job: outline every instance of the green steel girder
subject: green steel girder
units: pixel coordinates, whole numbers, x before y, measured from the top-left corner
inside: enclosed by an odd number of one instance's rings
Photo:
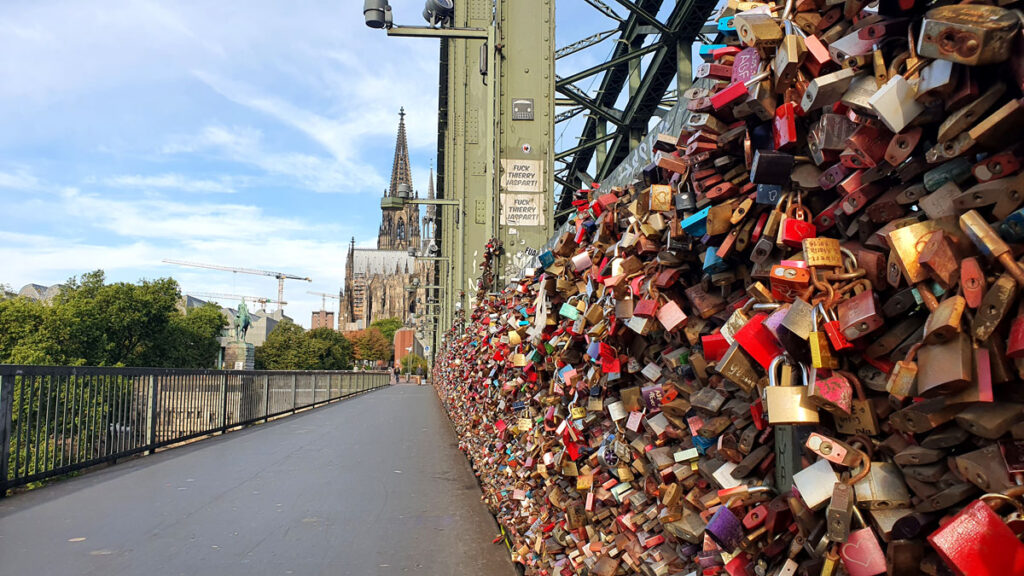
[[[578,41],[565,46],[556,50],[555,55],[556,60],[563,58],[591,47],[602,42],[618,32],[618,29],[613,29],[594,34]]]
[[[665,23],[658,23],[657,30],[667,30],[646,54],[653,53],[633,96],[621,113],[621,118],[610,138],[597,129],[607,120],[599,115],[591,115],[585,123],[570,162],[566,165],[565,178],[558,179],[563,186],[562,194],[556,205],[556,215],[564,213],[569,206],[574,192],[582,185],[578,173],[588,168],[600,143],[609,142],[607,152],[597,156],[600,164],[595,167],[598,181],[606,178],[630,152],[630,137],[646,133],[650,119],[658,110],[668,88],[677,75],[677,44],[681,42],[690,43],[698,36],[715,5],[715,0],[678,0]],[[601,85],[593,102],[597,106],[614,106],[628,79],[631,60],[623,57],[653,32],[651,18],[659,12],[663,0],[614,0],[629,9],[629,17],[621,27],[623,31],[610,61],[604,65],[605,70]],[[562,81],[586,76],[587,70],[570,76]]]
[[[555,158],[558,159],[570,156],[582,150],[593,147],[615,138],[617,133],[612,133],[602,137],[588,140],[572,148],[556,153]]]
[[[606,70],[603,75],[593,104],[607,108],[613,108],[629,77],[629,61],[624,61]],[[618,58],[630,51],[630,47],[642,42],[646,35],[641,32],[642,23],[635,13],[630,13],[629,17],[620,26],[622,32],[613,50],[612,59]],[[595,148],[588,148],[577,153],[573,158],[568,174],[575,175],[578,170],[586,170],[594,156]],[[597,137],[597,125],[607,120],[596,116],[591,116],[585,122],[579,138],[580,142]],[[556,206],[556,212],[563,211],[570,206],[573,193],[578,187],[578,182],[563,187],[563,192]],[[636,0],[635,4],[648,13],[657,14],[664,0]],[[558,91],[565,94],[565,89]],[[569,178],[575,180],[574,175]]]
[[[659,41],[613,58],[608,61],[566,77],[556,80],[556,89],[560,89],[564,87],[599,73],[629,62],[635,59],[660,49],[662,45]]]
[[[556,92],[560,93],[588,110],[593,114],[602,118],[603,120],[619,126],[623,126],[622,113],[619,111],[599,104],[573,85],[566,85],[559,88],[556,87]]]
[[[660,104],[668,88],[676,77],[677,54],[675,46],[667,46],[655,53],[645,73],[636,97],[629,102],[624,112],[625,119],[634,121],[633,125],[638,126],[642,121],[642,130],[646,132],[648,122]],[[712,0],[692,0],[678,3],[667,21],[677,32],[678,37],[694,39],[716,2]],[[598,181],[607,178],[629,153],[629,134],[620,129],[609,146],[606,162],[597,169]],[[702,16],[697,18],[693,17],[695,11]],[[702,12],[700,8],[706,8],[707,12]]]
[[[613,20],[622,23],[623,19],[619,16],[606,4],[600,0],[584,0],[598,11]]]
[[[554,122],[556,124],[566,121],[578,115],[585,110],[583,106],[575,106],[556,115]]]
[[[657,20],[656,16],[648,12],[634,3],[627,0],[614,0],[631,13],[635,15],[651,26],[658,30],[661,34],[668,35],[672,35],[672,30]]]

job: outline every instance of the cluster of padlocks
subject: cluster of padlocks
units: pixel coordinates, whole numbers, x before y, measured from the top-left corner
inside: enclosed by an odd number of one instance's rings
[[[1020,170],[1024,124],[1024,50],[1019,13],[1010,3],[929,5],[917,0],[791,0],[784,6],[733,1],[718,25],[723,43],[705,47],[682,133],[659,136],[656,159],[633,187],[582,191],[571,227],[516,286],[484,298],[448,336],[435,368],[435,383],[483,484],[486,501],[509,532],[513,557],[532,574],[759,575],[1024,575],[1024,388],[1024,272],[1017,260],[1024,250],[1024,174]]]

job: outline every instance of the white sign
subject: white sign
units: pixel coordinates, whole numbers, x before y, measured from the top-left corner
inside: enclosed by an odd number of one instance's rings
[[[500,224],[511,226],[544,226],[544,196],[540,194],[503,194],[501,196],[501,205]]]
[[[543,183],[543,162],[539,160],[525,160],[501,159],[502,173],[500,187],[507,192],[543,192],[544,188]]]

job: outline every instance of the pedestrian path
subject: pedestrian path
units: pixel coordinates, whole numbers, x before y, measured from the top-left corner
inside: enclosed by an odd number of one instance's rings
[[[83,475],[41,489],[0,499],[0,574],[99,575],[173,574],[262,575],[515,575],[504,545],[491,543],[499,529],[480,500],[479,487],[430,386],[394,386],[333,405]]]

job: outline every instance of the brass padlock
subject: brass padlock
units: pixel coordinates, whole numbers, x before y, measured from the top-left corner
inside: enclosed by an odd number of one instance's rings
[[[812,364],[816,368],[820,368],[831,369],[838,368],[838,360],[832,355],[832,351],[830,346],[828,336],[821,328],[821,322],[826,318],[823,306],[820,302],[812,309],[812,330],[808,335]]]
[[[856,495],[857,505],[864,508],[875,509],[904,508],[910,504],[910,495],[899,468],[894,464],[886,462],[871,462],[869,471],[863,479],[854,484],[854,488]]]
[[[919,395],[929,397],[961,391],[972,383],[973,371],[973,355],[971,341],[967,335],[961,332],[944,343],[923,346],[918,352],[918,361],[919,371],[917,381],[917,390]]]
[[[764,396],[769,424],[773,425],[784,424],[815,424],[819,422],[819,416],[817,410],[812,407],[807,399],[807,370],[803,365],[789,361],[785,356],[778,356],[771,363],[768,370],[769,374],[769,385],[764,391]],[[779,382],[779,373],[784,365],[799,366],[802,377],[803,385],[797,386]]]
[[[950,5],[933,8],[926,13],[922,23],[917,47],[921,57],[942,59],[965,65],[974,66],[1003,62],[1009,58],[1013,47],[1013,37],[1020,27],[1019,19],[1012,11],[996,6],[974,4],[970,5]]]
[[[924,326],[924,345],[940,344],[948,341],[961,331],[961,319],[966,306],[966,301],[962,296],[954,295],[942,301],[930,314]]]

